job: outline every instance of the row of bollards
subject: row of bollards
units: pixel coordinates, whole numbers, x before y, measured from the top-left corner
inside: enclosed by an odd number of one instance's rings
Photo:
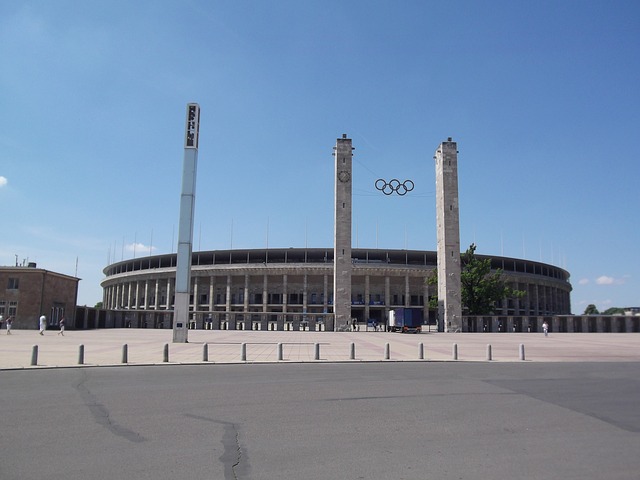
[[[38,345],[32,345],[31,366],[36,366],[38,363]],[[78,350],[78,365],[84,365],[85,349],[84,345],[79,345]],[[128,363],[128,345],[123,343],[122,348],[121,363],[125,364]],[[208,344],[204,343],[202,351],[202,362],[209,362],[209,351]],[[247,362],[247,344],[242,342],[240,358],[242,362]],[[163,349],[163,363],[169,363],[169,344],[164,344]],[[351,342],[349,352],[349,360],[356,360],[356,344]],[[424,343],[418,343],[418,360],[424,360],[425,356]],[[283,361],[283,343],[277,343],[277,361]],[[384,359],[389,361],[391,357],[390,344],[386,343],[384,347]],[[320,343],[314,343],[314,360],[320,360]],[[486,348],[486,361],[493,361],[492,347],[489,343]],[[452,344],[452,360],[458,360],[458,343]],[[519,360],[525,361],[525,349],[524,344],[519,344]]]

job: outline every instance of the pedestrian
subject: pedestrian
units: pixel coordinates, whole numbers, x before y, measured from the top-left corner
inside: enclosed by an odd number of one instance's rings
[[[11,329],[13,318],[12,316],[9,316],[6,321],[6,327],[7,335],[10,335],[11,333]]]
[[[548,336],[548,332],[549,326],[546,320],[543,322],[542,329],[543,327],[544,336]]]
[[[0,315],[0,329],[2,328],[3,324],[3,317],[4,316]]]
[[[64,317],[60,319],[59,323],[60,331],[58,332],[58,336],[59,335],[65,336],[64,335],[65,322]]]
[[[39,319],[39,324],[40,332],[39,330],[40,335],[44,335],[44,331],[46,330],[46,318],[43,314]]]

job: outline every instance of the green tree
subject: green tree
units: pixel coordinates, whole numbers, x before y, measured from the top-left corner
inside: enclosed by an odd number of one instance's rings
[[[103,307],[103,302],[99,302],[97,303],[96,303],[94,308],[98,309],[102,309]]]
[[[526,292],[513,289],[504,281],[501,268],[492,272],[491,265],[491,258],[481,259],[475,256],[476,245],[472,244],[461,257],[461,298],[463,310],[467,315],[486,315],[494,313],[495,305],[504,298],[522,298]],[[429,285],[437,285],[437,273],[433,273],[427,280]],[[437,309],[438,297],[430,297],[429,308]]]
[[[603,315],[624,315],[625,311],[624,308],[616,307],[611,307],[603,312],[602,311]]]
[[[586,308],[583,314],[584,315],[590,315],[599,314],[599,312],[595,304],[589,304]]]

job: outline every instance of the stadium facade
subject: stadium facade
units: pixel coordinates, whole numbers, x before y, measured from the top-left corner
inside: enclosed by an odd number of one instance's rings
[[[301,324],[312,330],[334,330],[342,327],[334,324],[333,294],[334,268],[334,248],[288,248],[284,249],[239,249],[196,252],[192,254],[189,324],[191,328],[274,330],[298,329]],[[353,248],[351,252],[351,316],[361,324],[370,320],[384,323],[390,310],[399,307],[422,308],[426,317],[435,322],[436,312],[428,309],[429,297],[437,294],[436,287],[428,287],[427,280],[437,268],[437,253],[433,251],[370,249]],[[131,326],[154,328],[171,328],[171,315],[175,304],[176,253],[130,259],[111,264],[104,269],[103,292],[103,308],[124,314]],[[504,257],[491,257],[492,268],[502,270],[506,282],[514,288],[527,292],[523,298],[503,300],[494,313],[507,316],[546,316],[571,314],[569,273],[564,269],[540,262]]]

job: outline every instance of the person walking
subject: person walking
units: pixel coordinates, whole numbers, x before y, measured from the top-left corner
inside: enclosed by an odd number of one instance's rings
[[[60,319],[59,323],[60,331],[58,332],[58,336],[59,335],[65,336],[64,335],[65,322],[64,317]]]
[[[7,335],[11,335],[11,329],[13,318],[12,316],[9,316],[6,321],[6,327]]]
[[[39,326],[40,330],[39,333],[40,335],[44,335],[44,331],[46,330],[46,318],[43,314],[39,319]]]
[[[544,336],[548,336],[548,332],[549,326],[547,322],[545,321],[544,321],[542,326],[544,334]]]

